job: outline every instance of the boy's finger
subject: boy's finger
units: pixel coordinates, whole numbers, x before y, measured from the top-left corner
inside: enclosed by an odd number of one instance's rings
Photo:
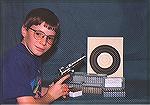
[[[71,76],[69,74],[63,77],[54,84],[61,84],[67,79]]]

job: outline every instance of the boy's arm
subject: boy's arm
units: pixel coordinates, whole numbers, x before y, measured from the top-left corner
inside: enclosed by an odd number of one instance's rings
[[[67,95],[69,90],[67,85],[62,83],[67,79],[67,77],[68,79],[70,75],[67,75],[63,77],[58,81],[54,84],[48,88],[46,94],[40,98],[35,98],[32,96],[25,96],[19,97],[18,96],[17,101],[19,105],[24,104],[24,105],[27,104],[40,104],[38,105],[43,104],[47,104],[51,103],[55,100],[62,96]],[[67,91],[66,89],[67,87]],[[65,92],[64,90],[65,88]]]
[[[27,96],[19,97],[18,96],[17,101],[19,105],[24,105],[28,104],[26,105],[33,104],[39,105],[43,104],[47,104],[52,103],[55,99],[51,96],[47,94],[42,97],[40,98],[35,98],[32,96]]]

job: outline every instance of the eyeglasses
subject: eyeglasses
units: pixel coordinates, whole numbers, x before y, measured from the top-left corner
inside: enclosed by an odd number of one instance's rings
[[[40,40],[46,36],[47,36],[46,39],[46,40],[48,44],[52,44],[54,42],[55,38],[55,37],[51,35],[47,35],[41,31],[39,30],[35,30],[31,28],[28,29],[32,29],[30,30],[34,31],[34,37],[36,40]]]

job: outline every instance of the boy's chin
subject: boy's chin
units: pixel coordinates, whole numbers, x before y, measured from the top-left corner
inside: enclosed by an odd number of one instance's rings
[[[33,55],[40,56],[44,54],[45,53],[36,53]]]

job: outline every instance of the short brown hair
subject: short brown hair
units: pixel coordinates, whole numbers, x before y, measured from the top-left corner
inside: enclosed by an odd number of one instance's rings
[[[51,11],[49,9],[43,8],[37,8],[32,10],[27,14],[27,15],[25,20],[23,24],[24,24],[24,26],[28,29],[33,25],[39,25],[43,22],[46,22],[47,25],[45,26],[49,29],[51,29],[55,31],[56,32],[58,31],[59,27],[59,20],[55,14]]]

